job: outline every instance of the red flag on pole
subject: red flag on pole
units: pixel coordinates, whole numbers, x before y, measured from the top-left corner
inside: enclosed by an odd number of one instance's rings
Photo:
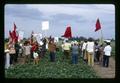
[[[95,32],[101,29],[101,27],[99,19],[97,19]]]
[[[13,39],[16,43],[18,40],[18,38],[16,30],[17,27],[16,26],[14,22],[14,30],[12,31]]]
[[[68,26],[63,36],[61,37],[70,38],[72,37],[71,27],[69,26]]]

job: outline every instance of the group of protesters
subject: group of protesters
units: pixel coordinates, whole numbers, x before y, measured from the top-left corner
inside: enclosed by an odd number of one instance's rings
[[[37,42],[36,39],[32,38],[33,39],[29,38],[23,42],[14,42],[10,43],[12,42],[7,42],[5,45],[5,68],[7,68],[11,65],[16,65],[14,64],[18,63],[18,59],[19,57],[23,57],[22,63],[24,63],[22,64],[28,63],[32,61],[35,63],[33,64],[38,64],[38,63],[40,60],[41,59],[45,57],[47,50],[49,50],[50,60],[50,61],[54,62],[55,60],[55,55],[54,51],[55,52],[57,48],[55,43],[54,42],[54,38],[50,38],[52,37],[48,38],[42,38],[40,43]]]
[[[109,67],[109,57],[111,56],[112,48],[110,45],[110,41],[108,40],[109,41],[105,41],[105,45],[104,43],[99,44],[99,42],[97,41],[95,41],[91,38],[90,37],[87,41],[87,39],[85,40],[80,43],[76,41],[72,42],[68,42],[68,41],[62,43],[61,48],[62,46],[62,50],[64,54],[63,60],[65,56],[67,59],[71,54],[72,64],[77,64],[78,62],[78,58],[79,60],[78,56],[79,56],[83,59],[84,63],[85,63],[91,66],[94,66],[94,64],[98,64],[104,67]]]
[[[24,57],[23,60],[23,64],[24,64],[28,63],[32,61],[35,63],[33,64],[38,64],[40,60],[44,58],[46,56],[46,52],[49,51],[49,57],[51,62],[55,62],[56,60],[56,52],[58,47],[57,46],[56,42],[54,42],[54,38],[50,37],[48,38],[44,38],[40,40],[43,42],[39,43],[36,41],[30,39],[30,38],[23,42],[14,42],[12,43],[8,42],[5,46],[5,68],[9,68],[11,65],[15,65],[18,61],[18,57]],[[106,42],[106,45],[100,44],[98,44],[98,42],[92,40],[94,39],[90,38],[87,41],[87,39],[83,41],[79,42],[75,41],[70,42],[69,40],[63,41],[61,45],[61,49],[63,54],[61,58],[64,60],[67,59],[71,59],[72,64],[77,64],[79,59],[78,56],[80,56],[83,60],[83,62],[91,66],[94,66],[94,62],[98,64],[100,64],[105,67],[108,67],[109,65],[109,58],[111,55],[112,47],[111,49],[110,42]]]

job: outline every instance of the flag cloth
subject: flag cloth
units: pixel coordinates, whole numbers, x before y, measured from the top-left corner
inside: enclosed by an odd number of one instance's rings
[[[101,27],[99,19],[97,19],[95,32],[101,29]]]
[[[9,29],[9,38],[11,39],[8,41],[12,43],[13,41],[13,35],[11,31]]]
[[[68,26],[63,36],[61,37],[70,38],[72,37],[71,27],[69,26]]]
[[[16,29],[17,28],[14,22],[14,28],[12,32],[12,38],[14,42],[17,42],[18,41],[18,37]]]

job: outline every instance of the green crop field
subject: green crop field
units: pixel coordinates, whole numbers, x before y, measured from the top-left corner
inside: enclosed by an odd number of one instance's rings
[[[43,60],[42,58],[38,65],[34,65],[33,62],[27,64],[21,65],[23,64],[17,64],[9,69],[7,70],[5,70],[5,77],[8,78],[98,78],[98,77],[94,71],[91,67],[84,63],[83,62],[82,58],[81,60],[79,55],[79,62],[78,64],[71,64],[71,59],[67,60],[62,60],[62,52],[60,51],[61,52],[57,52],[56,55],[56,61],[54,62],[50,62],[49,59],[49,55],[47,54],[45,58],[44,56]]]

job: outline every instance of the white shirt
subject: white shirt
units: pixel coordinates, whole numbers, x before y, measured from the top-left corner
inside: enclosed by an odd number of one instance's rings
[[[64,43],[63,48],[65,50],[70,50],[71,44],[69,43]]]
[[[84,42],[82,48],[82,52],[86,47],[87,43]]]
[[[108,46],[105,46],[104,51],[106,56],[111,56],[111,53],[112,49],[110,45],[106,45]]]
[[[38,53],[34,52],[33,55],[34,58],[37,58],[38,57]]]
[[[94,52],[94,42],[87,42],[87,51],[90,52]]]

